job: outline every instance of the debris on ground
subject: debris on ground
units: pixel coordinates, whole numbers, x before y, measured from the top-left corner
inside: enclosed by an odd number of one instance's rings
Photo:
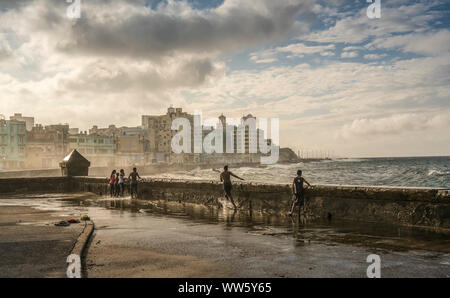
[[[71,224],[66,221],[61,221],[57,223],[55,223],[55,226],[68,226]]]

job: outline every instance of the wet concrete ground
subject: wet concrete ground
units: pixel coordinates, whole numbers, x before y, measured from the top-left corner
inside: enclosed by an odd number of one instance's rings
[[[66,277],[66,259],[72,249],[73,245],[84,226],[80,224],[62,228],[54,226],[54,223],[68,218],[58,210],[52,210],[48,208],[34,208],[30,202],[32,201],[31,196],[27,201],[31,204],[23,204],[26,202],[17,203],[13,203],[12,200],[4,200],[4,197],[0,197],[0,232],[0,278],[29,277]]]
[[[381,258],[381,277],[450,277],[450,236],[409,228],[347,222],[297,222],[285,217],[277,217],[245,212],[235,213],[228,209],[220,210],[199,206],[175,204],[158,205],[151,202],[138,202],[127,199],[115,200],[79,194],[74,197],[56,198],[43,198],[38,200],[0,199],[0,207],[6,203],[23,205],[32,204],[36,207],[53,209],[64,215],[79,215],[88,213],[96,224],[96,230],[88,251],[86,264],[88,277],[366,277],[367,266],[366,259],[369,254],[378,254]]]

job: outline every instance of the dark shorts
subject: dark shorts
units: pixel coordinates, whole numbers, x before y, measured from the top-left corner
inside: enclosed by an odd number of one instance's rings
[[[131,182],[131,190],[137,192],[138,184],[137,182]]]
[[[227,196],[231,196],[232,186],[233,185],[229,183],[225,183],[227,184],[224,184],[224,189],[225,193]]]
[[[301,194],[297,194],[295,195],[294,196],[294,204],[297,206],[304,206],[304,196]]]

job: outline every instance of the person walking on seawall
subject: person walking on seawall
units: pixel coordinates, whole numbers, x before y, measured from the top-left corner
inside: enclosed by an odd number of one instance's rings
[[[304,205],[304,183],[311,187],[311,184],[302,177],[302,171],[298,169],[297,173],[297,177],[295,177],[292,186],[293,199],[294,198],[290,212],[287,214],[292,217],[295,208],[297,205],[301,209]]]
[[[226,165],[224,168],[224,173],[223,171],[220,175],[220,179],[223,184],[224,188],[225,196],[228,200],[230,200],[233,205],[236,210],[237,208],[231,193],[232,189],[231,175],[232,176],[243,181],[244,179],[239,177],[228,170],[228,166]]]
[[[115,197],[119,197],[120,189],[119,181],[120,177],[120,173],[118,172],[116,173],[115,186]]]
[[[133,198],[133,194],[135,194],[135,198],[137,198],[138,194],[138,179],[142,179],[141,178],[138,173],[136,167],[134,168],[132,174],[131,172],[128,178],[129,179],[131,178],[130,190],[131,198]]]
[[[112,197],[114,196],[115,186],[115,182],[116,170],[113,170],[110,176],[109,182],[110,192],[110,196]]]

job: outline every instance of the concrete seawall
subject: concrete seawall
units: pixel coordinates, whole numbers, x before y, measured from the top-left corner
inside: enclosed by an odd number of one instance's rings
[[[330,216],[335,219],[340,219],[370,222],[377,222],[411,226],[417,226],[450,229],[450,190],[399,188],[367,187],[343,186],[316,186],[306,191],[305,214],[310,218],[326,218]],[[141,199],[158,201],[200,204],[210,206],[221,206],[219,200],[223,195],[222,185],[218,182],[198,181],[185,181],[148,179],[139,185],[139,194]],[[63,177],[44,177],[42,178],[20,178],[0,179],[0,194],[11,193],[36,192],[90,192],[105,196],[108,192],[107,178],[76,177],[71,178]],[[291,191],[289,185],[245,183],[236,183],[233,188],[233,196],[242,203],[243,209],[272,214],[285,214],[291,203]]]
[[[306,191],[306,198],[305,213],[310,218],[331,218],[370,222],[378,222],[401,225],[441,228],[450,228],[450,190],[374,187],[335,186],[316,186]],[[222,186],[219,182],[193,181],[159,180],[147,180],[139,185],[139,194],[141,199],[185,203],[191,203],[215,206],[219,206],[219,198],[223,196]],[[291,190],[289,185],[279,185],[248,183],[236,183],[233,189],[233,193],[236,199],[243,203],[243,209],[272,214],[285,214],[291,203]],[[108,190],[106,179],[77,177],[72,179],[71,184],[72,190],[93,192],[99,194],[107,194]]]
[[[17,193],[40,192],[51,193],[60,192],[60,193],[69,191],[70,187],[70,179],[66,177],[41,177],[37,178],[0,178],[0,194]]]
[[[219,164],[154,164],[146,166],[139,166],[139,173],[142,175],[156,175],[161,173],[165,173],[177,171],[190,171],[199,168],[204,169],[219,168],[223,168],[223,162]],[[0,178],[16,178],[53,177],[62,175],[60,167],[53,169],[35,169],[11,171],[0,171]],[[126,173],[131,173],[133,167],[89,167],[89,176],[96,177],[109,176],[114,168],[118,169],[123,168]],[[242,163],[236,164],[230,163],[230,166],[243,167],[255,167],[261,165],[258,163]],[[307,160],[303,161],[307,163]]]

